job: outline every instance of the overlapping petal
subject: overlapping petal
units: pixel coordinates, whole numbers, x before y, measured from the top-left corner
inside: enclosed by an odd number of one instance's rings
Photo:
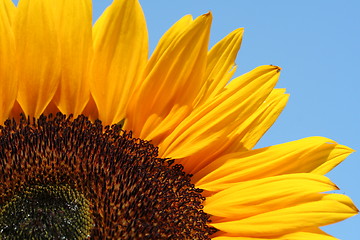
[[[248,150],[254,148],[256,144],[266,132],[273,124],[276,120],[285,107],[289,98],[289,94],[285,94],[286,89],[274,89],[270,94],[265,100],[263,104],[242,124],[235,130],[230,134],[231,144],[226,151],[228,153],[239,151],[239,149],[243,148]]]
[[[236,68],[235,60],[242,41],[243,29],[236,29],[208,51],[212,13],[205,14],[193,20],[190,15],[183,17],[166,32],[159,42],[152,56],[148,60],[148,39],[145,19],[138,0],[115,0],[92,28],[91,0],[72,1],[66,0],[56,2],[48,1],[20,0],[17,8],[8,0],[2,0],[0,4],[0,121],[4,122],[19,104],[26,115],[37,117],[46,111],[53,113],[59,110],[63,113],[77,115],[83,113],[106,124],[125,122],[124,129],[133,131],[134,135],[150,141],[159,148],[159,157],[172,158],[183,165],[186,173],[194,174],[192,180],[196,187],[205,190],[204,211],[211,215],[211,225],[220,230],[213,236],[215,240],[316,239],[334,240],[334,238],[319,230],[319,226],[334,223],[355,215],[358,211],[350,199],[344,195],[323,193],[338,188],[324,175],[347,157],[353,150],[324,137],[312,137],[260,149],[252,150],[263,135],[271,126],[284,108],[288,99],[285,89],[274,89],[280,73],[280,68],[272,65],[261,66],[241,76],[231,80]]]
[[[217,193],[207,198],[204,211],[218,217],[226,218],[226,221],[241,219],[249,217],[266,212],[288,207],[320,198],[319,193],[339,189],[327,178],[320,175],[304,173],[299,173],[295,174],[289,174],[240,182],[233,186]]]
[[[223,231],[238,234],[241,236],[258,237],[269,237],[287,234],[311,227],[322,226],[340,221],[355,215],[358,211],[354,209],[352,201],[347,197],[343,195],[328,194],[317,200],[313,199],[311,201],[292,206],[287,207],[234,221],[213,223],[209,224]],[[337,200],[342,197],[341,201]]]
[[[0,68],[0,122],[2,123],[8,118],[17,95],[17,86],[18,88],[17,80],[13,76],[14,67],[15,59],[14,57],[15,53],[15,49],[14,34],[12,28],[12,22],[15,15],[16,8],[10,0],[5,0],[0,2]]]
[[[94,54],[92,63],[91,82],[91,91],[97,106],[99,113],[99,118],[106,124],[111,124],[119,122],[126,117],[125,112],[130,98],[137,85],[141,78],[148,56],[148,39],[145,19],[139,3],[135,0],[115,0],[112,4],[97,21],[93,30],[93,40]]]
[[[68,115],[73,114],[76,116],[81,114],[90,97],[89,80],[89,74],[88,74],[92,51],[92,15],[91,0],[81,0],[77,1],[69,0],[65,0],[57,2],[58,5],[56,9],[58,16],[57,23],[59,34],[59,40],[61,51],[61,80],[54,99],[57,106],[61,112]]]
[[[244,29],[240,28],[227,35],[225,38],[220,41],[208,52],[206,72],[204,76],[206,80],[199,95],[198,94],[197,104],[200,104],[209,99],[211,99],[223,91],[226,85],[230,80],[234,73],[236,69],[235,62],[236,57],[241,45]]]
[[[37,117],[41,115],[54,96],[59,83],[61,69],[60,58],[60,50],[57,27],[55,23],[55,5],[50,1],[41,1],[23,0],[19,2],[16,15],[14,19],[14,31],[16,48],[15,59],[15,66],[14,79],[19,82],[17,100],[21,106],[26,115]]]
[[[283,89],[274,89],[261,105],[244,121],[243,114],[241,111],[236,120],[234,120],[235,129],[227,135],[217,139],[213,144],[209,145],[192,155],[181,160],[181,162],[191,173],[195,173],[217,159],[230,153],[247,151],[252,148],[268,129],[270,128],[286,105],[288,98],[288,94],[284,94],[285,90]]]
[[[193,108],[201,102],[212,98],[225,89],[225,85],[229,81],[235,70],[235,59],[241,44],[243,29],[238,29],[231,33],[213,47],[207,55],[206,68],[203,79],[206,79],[201,88],[196,98],[192,104],[189,103],[184,105],[176,102],[172,107],[170,112],[166,114],[164,113],[158,114],[153,108],[149,109],[150,116],[147,118],[141,131],[144,138],[152,140],[155,145],[163,141],[180,123],[183,119],[189,115]],[[157,47],[152,55],[147,69],[152,69],[157,62],[161,57],[172,45],[177,39],[181,38],[187,28],[189,28],[193,22],[191,16],[187,15],[181,19],[172,27],[166,32],[159,42]],[[128,126],[133,123],[131,116],[129,119],[130,123],[126,127],[134,129]],[[201,52],[207,52],[207,49],[202,48]],[[129,111],[131,112],[135,112],[133,106]],[[208,28],[204,26],[204,31],[208,31]],[[134,113],[137,117],[140,114]],[[199,67],[199,63],[197,61],[197,67]],[[196,89],[193,90],[195,93]],[[190,42],[189,44],[194,44]]]
[[[301,232],[303,232],[307,229],[325,225],[339,221],[357,214],[358,210],[354,206],[351,200],[346,196],[338,194],[322,194],[321,192],[336,190],[337,188],[329,179],[321,175],[305,173],[296,173],[242,182],[234,186],[213,195],[207,198],[204,210],[209,213],[217,217],[213,218],[212,224],[221,230],[227,232],[231,236],[246,236],[255,238],[286,239],[285,236],[290,237],[288,234],[292,234],[298,232],[298,237],[302,236]],[[273,224],[276,225],[276,230],[270,231],[268,227]],[[311,233],[320,236],[319,232]],[[287,223],[287,221],[292,222],[297,223]]]
[[[138,87],[138,92],[134,94],[131,104],[128,111],[127,127],[133,130],[136,136],[146,139],[152,129],[161,123],[158,121],[164,119],[175,108],[180,108],[183,106],[192,106],[196,96],[204,81],[203,76],[205,72],[206,64],[206,60],[212,17],[210,13],[199,17],[190,23],[190,19],[184,19],[177,25],[166,35],[168,38],[163,38],[158,49],[155,50],[154,57],[150,59],[145,71],[145,79]],[[185,31],[180,31],[177,26],[182,26],[186,26]]]
[[[160,59],[167,50],[174,44],[177,39],[181,37],[184,33],[190,26],[193,22],[193,19],[191,15],[186,15],[179,20],[170,28],[163,35],[159,41],[154,51],[151,56],[150,62],[148,63],[147,70],[147,74],[151,71],[154,66]]]
[[[217,240],[339,240],[335,238],[319,230],[319,231],[314,232],[308,231],[304,231],[296,232],[279,236],[271,237],[251,237],[233,236],[233,234],[222,234],[222,236],[212,238],[212,239]]]
[[[237,127],[239,123],[235,121],[240,113],[243,117],[242,122],[248,117],[260,106],[270,93],[275,85],[279,76],[279,68],[271,65],[256,68],[256,69],[233,80],[232,84],[228,86],[228,89],[215,98],[210,103],[202,105],[192,111],[190,115],[179,124],[166,138],[163,142],[159,144],[160,148],[160,155],[163,157],[171,157],[179,159],[189,156],[214,143],[218,138],[226,136]]]
[[[344,160],[353,150],[337,143],[329,139],[321,137],[312,137],[269,147],[243,152],[239,152],[225,155],[217,159],[193,175],[193,181],[201,188],[211,191],[218,191],[228,187],[239,182],[253,179],[257,179],[291,173],[324,173]]]

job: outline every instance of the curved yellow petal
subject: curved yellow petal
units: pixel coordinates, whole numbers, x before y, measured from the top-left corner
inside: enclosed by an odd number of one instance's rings
[[[230,132],[227,136],[220,138],[215,142],[206,146],[204,149],[182,160],[181,161],[185,168],[194,173],[202,169],[213,161],[220,157],[229,153],[246,151],[252,147],[270,127],[276,120],[279,115],[286,105],[288,99],[288,95],[283,93],[286,91],[283,89],[274,89],[257,110],[249,116],[244,121],[243,116],[244,112],[240,112],[237,118],[234,122],[236,126],[234,130]]]
[[[285,107],[287,103],[289,96],[288,94],[285,94],[285,89],[273,89],[272,91],[257,110],[244,120],[241,119],[244,118],[242,114],[239,115],[237,121],[237,128],[232,131],[228,136],[227,142],[222,145],[221,150],[222,148],[221,154],[224,155],[228,153],[246,151],[253,148],[260,139],[273,124],[277,119],[280,114]],[[219,156],[220,153],[216,154]]]
[[[270,237],[251,237],[231,236],[222,236],[211,238],[214,240],[339,240],[325,233],[317,233],[301,231],[302,232],[297,232],[283,235],[281,236],[274,237],[268,238]]]
[[[318,193],[339,189],[328,178],[321,175],[304,173],[299,173],[295,174],[290,174],[237,183],[236,185],[206,198],[204,205],[204,211],[214,216],[222,217],[220,221],[225,221],[223,218],[226,218],[226,221],[243,219],[248,217],[267,212],[300,204],[307,201],[316,200],[322,196]],[[213,220],[214,223],[218,221]]]
[[[324,233],[320,233],[302,232],[297,232],[293,233],[287,234],[280,238],[282,240],[290,240],[288,239],[295,240],[338,240],[338,239]]]
[[[16,12],[16,8],[14,4],[11,0],[2,0],[0,4],[1,8],[1,19],[2,23],[0,23],[6,25],[8,24],[12,25]],[[3,37],[4,37],[4,35],[0,35]]]
[[[192,108],[186,105],[181,106],[175,105],[169,113],[164,118],[158,114],[154,114],[150,115],[145,123],[142,132],[147,132],[147,139],[151,139],[152,144],[157,145],[164,139],[173,131],[174,127],[178,126],[185,117],[188,116],[192,109]]]
[[[330,152],[327,158],[329,159],[311,171],[312,173],[321,174],[326,174],[338,165],[349,155],[354,152],[354,150],[346,146],[342,145],[337,145],[335,149],[334,147],[334,150]],[[320,154],[322,153],[317,153]]]
[[[142,132],[147,133],[147,139],[151,139],[152,143],[156,145],[162,140],[164,135],[169,133],[188,113],[191,109],[187,106],[174,106],[165,118],[155,113],[154,113],[147,118],[142,128]],[[192,15],[186,15],[176,22],[162,37],[159,41],[147,65],[146,71],[151,71],[151,66],[153,67],[162,56],[176,39],[180,37],[187,28],[193,22]],[[130,130],[129,124],[133,124],[130,116],[130,123],[127,120],[125,123],[125,128]],[[148,72],[145,72],[144,75],[148,75]],[[131,113],[130,108],[129,112]]]
[[[0,123],[2,124],[5,120],[9,118],[10,113],[15,101],[17,94],[17,90],[18,86],[17,81],[13,76],[14,67],[15,59],[14,57],[15,53],[15,42],[14,35],[13,31],[11,27],[12,21],[16,11],[15,7],[11,0],[0,1],[0,102]]]
[[[179,159],[189,156],[212,144],[221,137],[226,137],[230,132],[236,128],[239,122],[234,122],[241,113],[243,117],[242,121],[245,121],[262,103],[270,93],[276,83],[279,76],[279,68],[274,66],[263,66],[258,68],[233,80],[231,86],[212,101],[197,108],[185,119],[179,125],[171,134],[167,136],[163,143],[159,144],[160,156],[165,157],[171,157]]]
[[[352,201],[348,198],[342,196],[342,201],[337,201],[336,197],[331,196],[337,194],[329,194],[317,201],[312,201],[289,207],[272,211],[235,221],[212,223],[209,224],[220,230],[226,232],[238,234],[242,236],[257,237],[268,237],[282,235],[300,231],[307,228],[322,226],[340,221],[355,215],[359,211],[355,210]]]
[[[190,106],[183,105],[183,106],[178,105],[174,105],[170,112],[166,116],[156,113],[152,113],[145,121],[141,130],[142,134],[146,134],[146,139],[151,139],[152,143],[156,145],[161,142],[165,135],[172,131],[174,127],[178,125],[180,121],[184,119],[192,109]],[[149,74],[149,73],[163,55],[174,42],[184,34],[184,33],[193,22],[192,15],[186,15],[176,22],[162,37],[156,47],[147,65],[145,75]],[[130,122],[126,122],[125,128],[134,130],[128,126],[135,123],[129,117]],[[129,112],[131,117],[134,112],[130,107]]]
[[[287,103],[290,95],[285,93],[285,89],[274,89],[269,96],[255,113],[244,123],[237,129],[231,133],[229,137],[232,141],[233,145],[227,149],[227,153],[238,151],[242,148],[248,149],[252,149],[261,138],[274,123],[285,107]],[[241,137],[241,139],[238,138]]]
[[[193,182],[200,188],[215,191],[221,190],[228,187],[237,182],[291,173],[311,172],[323,165],[327,165],[327,162],[333,162],[335,157],[337,162],[344,160],[353,150],[342,145],[340,145],[329,139],[321,137],[310,137],[295,141],[269,147],[249,151],[241,153],[241,152],[229,154],[219,158],[208,165],[196,173],[192,178]]]
[[[158,43],[147,65],[145,74],[147,75],[157,63],[163,55],[174,42],[177,41],[193,22],[193,19],[191,15],[186,15],[179,20],[170,28],[166,32],[161,38]]]
[[[143,83],[139,86],[139,90],[134,96],[131,104],[128,110],[129,129],[133,130],[136,136],[147,139],[148,133],[143,131],[145,122],[149,125],[155,127],[156,123],[151,123],[147,121],[149,116],[155,114],[164,119],[172,110],[175,105],[181,106],[185,105],[192,106],[194,100],[204,81],[203,77],[206,65],[206,60],[211,22],[212,18],[211,14],[206,14],[197,18],[190,25],[188,19],[185,24],[178,25],[177,29],[185,25],[186,29],[179,36],[173,37],[169,40],[163,40],[167,46],[156,50],[161,52],[154,52],[155,57],[150,59],[146,69],[147,76]],[[148,125],[145,129],[152,129]],[[181,31],[177,30],[177,34]]]
[[[165,117],[160,115],[156,113],[151,114],[146,120],[142,128],[142,133],[146,133],[147,137],[146,138],[151,140],[154,145],[157,145],[169,132],[173,130],[174,126],[177,126],[180,121],[187,115],[191,109],[189,106],[184,106],[175,105],[171,110]],[[186,15],[176,22],[162,37],[159,41],[147,65],[146,70],[150,71],[168,49],[174,41],[180,37],[186,30],[191,24],[193,20],[191,15]],[[125,128],[130,129],[129,124],[134,124],[133,123],[130,116],[130,123],[127,120],[125,123]],[[144,75],[145,76],[150,72],[145,72]],[[131,108],[129,111],[131,115]]]
[[[18,94],[17,99],[26,115],[37,117],[41,115],[53,97],[57,89],[60,77],[60,51],[57,32],[59,32],[55,25],[54,9],[54,5],[52,1],[44,1],[22,0],[18,3],[17,14],[14,20],[14,29],[16,48],[16,64],[15,77],[19,84]]]
[[[197,101],[203,102],[214,97],[224,90],[225,85],[229,82],[234,73],[236,69],[235,65],[235,61],[236,57],[241,45],[244,29],[240,28],[232,32],[212,47],[208,54],[206,71],[205,75],[206,81],[200,94]]]
[[[92,42],[92,13],[91,0],[80,0],[76,1],[72,0],[64,0],[57,2],[58,6],[56,10],[59,12],[59,17],[58,24],[61,52],[61,77],[60,84],[54,99],[55,102],[60,111],[65,114],[73,114],[76,116],[81,114],[90,97],[89,82],[88,83],[89,74],[88,76],[89,63],[91,58]]]
[[[90,88],[94,99],[99,110],[99,118],[106,124],[116,123],[125,118],[125,111],[132,92],[136,89],[137,83],[140,79],[148,57],[148,39],[145,19],[140,5],[137,0],[115,0],[112,4],[102,15],[95,24],[93,34],[93,40],[94,52],[92,66],[92,72]]]
[[[99,119],[99,116],[97,107],[95,102],[92,96],[90,94],[90,98],[88,102],[83,111],[83,115],[87,116],[91,121],[94,121]]]

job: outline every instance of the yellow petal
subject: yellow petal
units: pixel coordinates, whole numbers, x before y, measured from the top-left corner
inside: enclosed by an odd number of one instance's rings
[[[244,121],[259,107],[269,94],[276,83],[279,76],[279,68],[272,66],[263,66],[258,68],[233,80],[231,85],[227,90],[223,92],[210,103],[202,105],[196,109],[183,121],[179,125],[159,146],[161,157],[171,157],[179,159],[189,156],[212,144],[222,137],[226,137],[230,132],[236,128],[239,122],[234,122],[241,113]]]
[[[355,151],[346,146],[342,145],[337,145],[335,149],[334,147],[334,150],[330,152],[327,158],[329,159],[311,171],[312,173],[321,174],[325,174],[332,170],[334,168],[339,164],[349,155]]]
[[[243,116],[242,114],[239,115],[237,121],[237,128],[232,131],[228,136],[228,139],[226,143],[222,144],[222,147],[218,150],[218,156],[226,154],[235,152],[246,151],[253,148],[255,145],[276,120],[282,111],[285,107],[288,100],[289,95],[285,93],[285,89],[273,89],[269,96],[268,96],[257,110],[244,120],[242,120]],[[223,149],[220,153],[220,149]]]
[[[1,8],[1,19],[2,23],[0,24],[8,25],[8,24],[12,25],[16,12],[16,8],[14,4],[11,0],[2,0],[0,4]],[[4,35],[0,35],[3,37],[4,37]]]
[[[58,1],[57,11],[59,12],[59,19],[58,24],[61,52],[61,81],[54,100],[60,111],[65,114],[73,114],[76,116],[81,114],[90,96],[88,77],[89,78],[88,72],[92,46],[92,19],[91,0],[81,0],[77,1],[71,0]]]
[[[236,128],[230,132],[226,137],[220,138],[212,144],[210,144],[200,151],[186,158],[181,161],[185,168],[194,173],[202,169],[213,161],[220,157],[229,153],[245,151],[253,147],[261,137],[275,121],[287,103],[288,95],[284,93],[285,89],[274,89],[271,93],[256,111],[247,117],[243,117],[243,112],[239,113],[238,117],[234,122]],[[242,118],[246,118],[245,122]]]
[[[202,102],[219,94],[223,90],[225,86],[230,80],[236,69],[235,65],[235,61],[236,57],[241,45],[244,30],[245,29],[241,28],[234,31],[228,35],[209,50],[205,77],[207,81],[204,85],[201,93],[198,97],[198,101]]]
[[[185,105],[181,106],[175,105],[172,109],[170,113],[164,118],[156,114],[152,114],[147,120],[144,125],[142,132],[147,132],[147,139],[151,139],[152,144],[156,146],[173,131],[174,127],[179,125],[182,120],[187,116],[188,116],[192,109],[188,106]]]
[[[96,104],[92,96],[90,94],[90,98],[84,110],[83,111],[83,115],[87,116],[91,121],[94,121],[99,119],[98,108],[97,110]]]
[[[320,233],[306,232],[300,231],[302,232],[298,232],[282,235],[283,236],[271,237],[272,238],[266,237],[251,237],[231,236],[222,236],[211,238],[214,240],[339,240],[325,233]],[[235,234],[230,234],[233,235],[237,235]]]
[[[92,63],[92,75],[90,89],[99,110],[99,116],[104,124],[109,124],[116,123],[125,118],[125,110],[132,93],[136,88],[137,83],[140,79],[148,57],[148,39],[145,19],[140,5],[137,0],[115,0],[112,4],[102,15],[95,24],[93,33],[94,59]]]
[[[151,139],[152,143],[156,145],[161,142],[165,135],[166,135],[173,130],[174,126],[177,126],[180,121],[186,116],[187,116],[190,110],[191,110],[189,106],[183,106],[175,105],[171,111],[165,118],[155,113],[151,114],[146,120],[143,126],[141,131],[147,135],[146,139]],[[174,24],[162,37],[156,47],[147,66],[146,70],[150,71],[168,48],[187,28],[193,22],[192,15],[186,15]],[[128,121],[125,122],[125,128],[134,131],[129,125],[133,123],[130,118],[130,122]],[[148,75],[148,72],[145,72],[144,75]],[[130,107],[129,113],[132,112]]]
[[[274,89],[267,99],[264,102],[261,106],[246,122],[239,126],[237,130],[232,132],[229,137],[234,144],[227,151],[228,153],[238,151],[241,147],[247,149],[252,149],[261,138],[277,119],[285,107],[289,98],[289,95],[284,93],[286,89]],[[243,137],[244,131],[245,133]],[[241,139],[238,138],[241,137]]]
[[[233,220],[237,220],[263,213],[299,204],[307,201],[316,200],[322,196],[318,193],[339,189],[328,178],[317,174],[298,173],[296,174],[290,174],[237,183],[236,185],[206,198],[204,205],[204,211],[211,215],[226,218],[226,221]],[[215,219],[213,222],[217,222]]]
[[[145,74],[147,75],[157,63],[163,55],[168,49],[177,39],[181,37],[183,33],[187,30],[188,27],[192,24],[193,20],[191,15],[186,15],[179,20],[162,36],[157,45],[148,63],[146,68],[147,72]]]
[[[328,194],[318,201],[313,201],[286,208],[276,210],[235,221],[212,223],[209,224],[222,231],[238,234],[243,236],[260,237],[276,236],[300,231],[307,228],[312,227],[322,226],[340,221],[355,215],[357,213],[351,200],[343,195],[341,202],[336,199],[338,197],[332,197],[336,194]]]
[[[237,182],[291,173],[311,172],[323,165],[327,165],[327,162],[333,162],[335,157],[336,164],[345,159],[353,150],[344,146],[340,145],[329,139],[321,137],[310,137],[299,140],[269,147],[243,152],[229,154],[219,158],[202,169],[192,177],[193,182],[200,188],[212,191],[217,191],[225,188]]]
[[[199,17],[190,24],[181,24],[176,29],[184,25],[188,27],[179,36],[173,37],[169,40],[164,40],[166,47],[162,47],[154,53],[155,57],[150,59],[149,63],[146,70],[147,75],[145,81],[139,86],[139,91],[135,94],[128,112],[129,116],[129,129],[133,130],[136,136],[147,139],[147,133],[143,131],[145,121],[149,125],[148,119],[150,115],[155,114],[164,119],[172,110],[175,105],[181,106],[185,105],[192,106],[194,100],[204,81],[203,77],[205,70],[210,28],[212,17],[210,13]],[[169,37],[174,34],[168,34]],[[156,126],[155,122],[152,126]]]
[[[163,140],[164,136],[168,135],[168,133],[172,131],[174,127],[178,125],[188,114],[192,109],[188,106],[184,106],[174,105],[170,112],[165,117],[155,113],[151,114],[146,120],[142,128],[141,132],[146,135],[146,139],[151,139],[152,143],[156,145]],[[180,37],[190,25],[193,21],[192,16],[190,15],[186,15],[176,22],[162,37],[156,47],[147,66],[146,70],[149,71],[152,69],[167,50],[176,39]],[[125,122],[125,128],[133,131],[135,130],[128,126],[133,123],[130,118],[130,122],[128,121]],[[149,72],[145,72],[144,75],[150,74]],[[128,111],[131,113],[131,109]]]
[[[11,0],[0,1],[0,67],[0,108],[0,122],[1,124],[8,118],[15,101],[17,93],[17,86],[18,88],[17,80],[13,76],[15,57],[14,59],[15,51],[15,43],[14,34],[12,28],[11,29],[12,20],[15,14],[16,9],[14,5]]]
[[[296,240],[338,240],[338,239],[326,234],[322,233],[318,233],[302,232],[295,232],[297,233],[293,233],[287,234],[280,238],[282,240],[289,240],[287,239]]]
[[[54,22],[54,4],[50,1],[43,1],[19,0],[17,15],[14,21],[14,28],[16,47],[16,78],[19,82],[19,87],[17,100],[26,114],[30,116],[39,117],[52,99],[56,91],[59,82],[60,74],[60,51],[58,42],[57,29]]]

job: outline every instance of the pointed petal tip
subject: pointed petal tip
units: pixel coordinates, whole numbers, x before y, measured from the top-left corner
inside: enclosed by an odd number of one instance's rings
[[[345,160],[345,158],[346,158],[353,153],[356,152],[355,150],[351,148],[344,145],[339,144],[336,146],[336,150],[337,149],[341,150]]]
[[[340,144],[337,142],[331,139],[324,137],[319,136],[315,136],[316,138],[328,140],[324,143],[329,144],[335,144],[338,149],[342,149],[344,153],[348,154],[349,155],[357,151],[347,146]]]
[[[185,15],[181,18],[187,19],[189,21],[193,21],[193,16],[190,14],[186,14],[188,15]]]
[[[309,138],[315,139],[319,141],[323,141],[325,145],[326,144],[332,144],[336,145],[336,148],[339,149],[343,150],[343,153],[349,155],[357,151],[347,146],[340,144],[337,142],[331,139],[321,136],[314,136]]]
[[[207,19],[205,20],[210,20],[211,21],[213,17],[213,15],[211,11],[208,12],[200,16],[202,18]]]
[[[242,27],[243,28],[239,28],[232,31],[229,35],[233,34],[234,35],[241,39],[242,39],[245,29]]]
[[[255,68],[256,69],[263,70],[267,72],[275,72],[277,74],[278,72],[279,74],[282,69],[281,67],[274,65],[270,64],[268,65],[261,65]]]
[[[342,145],[341,144],[342,147],[348,150],[349,154],[355,153],[357,151],[349,147]]]
[[[269,65],[273,67],[278,71],[276,72],[279,72],[283,69],[281,67],[274,65]]]
[[[284,95],[289,95],[289,93],[285,92],[288,90],[285,88],[274,88],[272,92],[272,94],[281,95],[281,96]]]
[[[238,33],[242,33],[241,34],[245,31],[245,28],[243,27],[240,28],[236,29],[235,28],[234,32]]]

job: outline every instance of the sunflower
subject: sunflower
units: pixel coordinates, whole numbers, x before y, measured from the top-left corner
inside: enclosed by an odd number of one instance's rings
[[[190,16],[183,17],[164,34],[150,58],[148,58],[148,40],[145,18],[137,0],[114,0],[92,27],[91,0],[73,1],[20,0],[17,7],[9,0],[2,0],[0,6],[0,141],[0,239],[176,239],[256,240],[267,239],[336,239],[322,231],[319,227],[340,221],[357,214],[358,210],[347,196],[328,192],[339,189],[324,175],[345,159],[354,150],[323,137],[312,137],[259,149],[253,149],[256,143],[274,122],[285,106],[288,98],[284,89],[275,89],[281,68],[273,65],[261,66],[232,80],[236,67],[234,62],[242,41],[243,29],[234,30],[208,51],[208,46],[212,16],[210,12],[194,19]]]

